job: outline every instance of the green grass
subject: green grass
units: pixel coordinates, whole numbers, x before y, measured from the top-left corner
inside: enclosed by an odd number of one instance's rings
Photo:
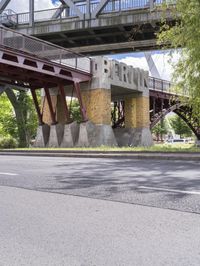
[[[116,151],[141,152],[146,152],[144,151],[151,152],[200,152],[200,148],[195,146],[194,144],[155,144],[154,146],[150,147],[120,147],[122,148],[116,147],[110,147],[104,146],[93,148],[18,148],[13,150],[23,151],[27,150],[32,151],[40,150],[41,151],[45,150],[54,151],[71,151],[69,150],[76,151],[87,151],[112,152]]]

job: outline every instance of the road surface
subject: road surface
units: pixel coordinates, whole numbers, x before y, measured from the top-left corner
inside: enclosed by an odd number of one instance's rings
[[[43,157],[0,156],[0,266],[37,265],[96,266],[173,265],[200,265],[200,162],[112,159],[66,158]]]

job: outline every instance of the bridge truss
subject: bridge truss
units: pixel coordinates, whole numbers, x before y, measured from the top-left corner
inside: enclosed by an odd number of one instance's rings
[[[49,90],[51,88],[57,88],[59,89],[64,108],[66,123],[70,118],[69,110],[66,101],[66,97],[64,89],[64,86],[71,85],[74,87],[80,106],[83,121],[87,120],[86,111],[83,105],[80,90],[80,83],[90,81],[92,76],[91,71],[91,60],[78,54],[73,53],[66,49],[48,43],[29,36],[24,35],[3,27],[0,27],[0,84],[3,85],[20,88],[27,88],[31,91],[36,109],[40,125],[43,125],[43,113],[39,105],[36,93],[36,89],[44,88],[47,101],[51,117],[52,124],[56,124],[56,113],[53,107],[52,101]]]
[[[200,120],[194,117],[191,107],[187,103],[187,97],[182,97],[184,96],[176,94],[172,91],[170,91],[171,87],[170,82],[150,77],[149,82],[149,88],[150,86],[149,95],[149,104],[150,108],[149,112],[150,118],[150,128],[152,129],[158,123],[168,114],[171,112],[173,112],[178,115],[182,119],[183,119],[193,132],[199,141],[200,139]],[[114,106],[112,114],[112,124],[113,128],[121,127],[125,127],[125,104],[123,100],[118,102],[114,102]]]
[[[34,0],[29,0],[29,11],[16,13],[12,10],[6,9],[13,0],[0,0],[0,23],[5,26],[13,28],[19,31],[59,45],[63,47],[69,48],[76,52],[87,55],[106,54],[116,52],[131,52],[134,50],[143,51],[157,49],[161,46],[156,43],[155,37],[155,33],[159,30],[163,13],[159,7],[164,0],[60,0],[60,6],[52,9],[40,10],[35,10]],[[174,17],[169,9],[167,13],[167,19],[171,26],[174,22]]]
[[[93,19],[97,18],[101,14],[110,13],[118,11],[124,11],[133,9],[144,9],[144,8],[152,10],[154,7],[163,3],[163,0],[136,0],[138,1],[132,0],[59,0],[60,6],[54,9],[48,10],[43,10],[35,11],[35,3],[34,5],[35,0],[29,0],[29,12],[17,14],[13,11],[6,9],[7,5],[13,0],[0,0],[0,14],[4,13],[3,14],[5,20],[6,18],[14,23],[24,23],[29,22],[30,26],[33,26],[34,22],[40,20],[43,16],[43,19],[57,19],[67,17],[77,17],[81,20],[88,19]]]

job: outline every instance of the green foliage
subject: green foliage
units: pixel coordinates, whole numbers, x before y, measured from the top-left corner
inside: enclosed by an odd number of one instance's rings
[[[174,66],[175,70],[173,78],[177,85],[178,91],[183,92],[187,91],[189,94],[189,103],[193,109],[193,115],[196,119],[200,119],[200,55],[200,21],[199,17],[200,11],[200,0],[176,0],[176,6],[171,7],[171,11],[177,22],[172,28],[164,19],[164,22],[160,32],[158,35],[158,42],[161,44],[165,43],[165,48],[174,48],[178,50],[180,54],[180,58],[177,64]]]
[[[180,117],[176,115],[177,116],[175,116],[170,119],[170,123],[176,134],[180,135],[180,137],[190,137],[192,136],[192,132],[190,128],[188,126]]]
[[[5,137],[13,136],[11,137],[16,138],[17,138],[17,125],[15,116],[12,105],[11,104],[5,93],[3,93],[0,97],[0,136]]]
[[[32,101],[31,96],[28,92],[22,91],[18,91],[8,90],[0,96],[0,136],[4,139],[11,137],[15,139],[19,143],[19,147],[25,147],[29,146],[30,140],[35,137],[38,121],[37,123],[37,118],[34,106]]]
[[[163,135],[168,133],[168,128],[167,124],[165,120],[160,121],[158,124],[156,124],[152,130],[152,133],[154,133],[156,137],[156,139],[158,142],[161,138],[161,140],[163,139]]]
[[[37,116],[35,110],[34,104],[30,94],[29,93],[24,91],[21,91],[17,93],[17,99],[20,106],[21,111],[23,116],[23,121],[17,126],[22,127],[26,128],[25,129],[26,135],[26,140],[29,145],[31,139],[35,137],[38,124]]]
[[[71,99],[73,100],[69,102],[71,103],[68,103],[70,107],[71,115],[71,117],[73,121],[77,121],[79,124],[82,120],[80,109],[80,107],[79,103],[77,99]]]
[[[6,137],[5,137],[1,139],[0,140],[0,148],[5,149],[15,148],[17,147],[17,143],[16,139],[12,138],[14,137],[8,136]]]

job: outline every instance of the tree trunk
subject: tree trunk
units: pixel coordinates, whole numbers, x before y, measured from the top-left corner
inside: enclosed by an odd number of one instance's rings
[[[19,102],[18,101],[16,96],[12,89],[8,88],[5,91],[5,92],[11,103],[14,109],[14,113],[15,112],[18,129],[19,141],[19,147],[26,147],[28,146],[27,139],[27,135],[25,121],[22,109]]]

